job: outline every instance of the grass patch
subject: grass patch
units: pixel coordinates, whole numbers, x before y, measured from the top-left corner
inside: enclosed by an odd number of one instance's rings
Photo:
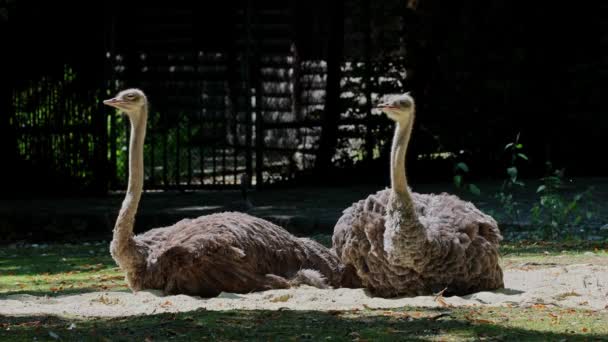
[[[124,276],[116,266],[109,253],[108,244],[103,243],[91,244],[81,244],[77,245],[69,244],[44,245],[35,247],[5,248],[0,249],[0,297],[9,294],[54,295],[109,290],[128,290],[124,281]]]
[[[581,264],[608,265],[608,242],[579,241],[557,242],[535,241],[520,241],[518,242],[509,242],[501,244],[502,266],[506,269],[519,267],[523,265],[527,267],[547,267],[560,265]]]
[[[587,241],[562,241],[558,242],[542,241],[525,241],[509,242],[501,243],[501,252],[503,256],[508,257],[513,255],[520,256],[535,256],[560,255],[564,254],[573,255],[584,255],[585,252],[590,252],[606,256],[608,256],[608,241],[601,242]]]

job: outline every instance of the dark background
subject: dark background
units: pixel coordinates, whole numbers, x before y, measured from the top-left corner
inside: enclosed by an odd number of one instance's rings
[[[608,124],[603,95],[608,72],[608,5],[597,2],[499,1],[389,1],[353,0],[331,1],[206,1],[198,2],[172,1],[164,5],[132,2],[100,1],[66,3],[19,0],[0,0],[0,140],[3,196],[102,194],[125,187],[127,127],[122,119],[100,102],[124,87],[140,87],[148,94],[152,110],[146,144],[146,189],[238,188],[243,174],[248,174],[257,188],[306,184],[387,183],[387,153],[392,129],[390,121],[371,108],[383,95],[411,91],[417,102],[417,121],[409,153],[408,174],[417,181],[436,182],[450,180],[456,163],[464,160],[470,166],[470,179],[503,179],[509,161],[503,147],[519,134],[529,161],[519,167],[523,177],[541,177],[549,160],[555,168],[564,168],[570,177],[608,176],[605,136]]]

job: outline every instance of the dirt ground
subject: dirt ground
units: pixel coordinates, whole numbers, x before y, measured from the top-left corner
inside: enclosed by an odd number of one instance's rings
[[[608,310],[608,266],[589,264],[558,265],[553,267],[544,267],[534,262],[528,262],[505,271],[505,289],[492,292],[481,292],[461,297],[456,296],[450,297],[424,296],[409,298],[386,299],[370,297],[361,289],[337,289],[323,290],[306,286],[284,290],[275,290],[242,295],[238,294],[222,293],[219,297],[208,299],[183,295],[171,296],[163,296],[157,291],[143,291],[135,294],[127,292],[92,292],[81,294],[52,297],[40,297],[24,294],[9,295],[0,301],[0,315],[56,315],[64,317],[112,317],[189,311],[203,308],[207,310],[231,310],[235,309],[252,310],[312,310],[323,311],[361,309],[396,308],[406,306],[435,307],[466,306],[528,306],[539,305],[598,310]]]

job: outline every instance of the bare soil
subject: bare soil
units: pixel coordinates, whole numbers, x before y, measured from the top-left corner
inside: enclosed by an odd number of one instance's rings
[[[284,290],[276,290],[247,294],[222,293],[219,297],[208,299],[183,295],[163,296],[157,291],[144,291],[136,293],[124,292],[92,292],[81,294],[52,297],[40,297],[24,294],[9,295],[0,301],[0,315],[56,315],[64,317],[114,317],[172,312],[184,312],[198,309],[215,310],[313,310],[320,311],[389,308],[397,308],[405,306],[432,307],[489,306],[519,306],[523,307],[539,305],[608,311],[608,265],[581,264],[546,266],[529,260],[505,271],[505,289],[492,292],[481,292],[462,297],[422,296],[410,298],[387,299],[370,297],[363,289],[338,289],[322,290],[306,286]]]

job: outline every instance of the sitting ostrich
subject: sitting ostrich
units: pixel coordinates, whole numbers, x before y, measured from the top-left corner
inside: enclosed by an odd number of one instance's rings
[[[494,219],[478,210],[474,205],[449,194],[420,194],[411,192],[407,183],[405,168],[406,151],[414,120],[414,99],[407,93],[394,97],[386,103],[378,106],[396,125],[391,152],[391,188],[380,191],[346,209],[334,228],[333,247],[346,267],[355,270],[362,282],[372,295],[384,297],[426,295],[445,290],[446,294],[461,295],[483,290],[491,290],[503,287],[503,274],[499,264],[498,244],[502,237]]]
[[[182,220],[169,227],[157,228],[137,236],[133,235],[134,222],[143,187],[144,170],[143,151],[148,112],[147,98],[141,90],[129,89],[121,92],[114,98],[105,100],[104,104],[114,107],[125,113],[131,122],[129,161],[129,175],[127,192],[116,222],[110,249],[113,258],[125,273],[129,287],[134,291],[145,289],[160,289],[166,294],[184,294],[208,297],[215,296],[222,292],[246,293],[276,288],[286,288],[303,283],[321,288],[341,285],[342,266],[337,257],[328,249],[312,240],[295,237],[279,226],[259,218],[236,212],[226,212]]]

